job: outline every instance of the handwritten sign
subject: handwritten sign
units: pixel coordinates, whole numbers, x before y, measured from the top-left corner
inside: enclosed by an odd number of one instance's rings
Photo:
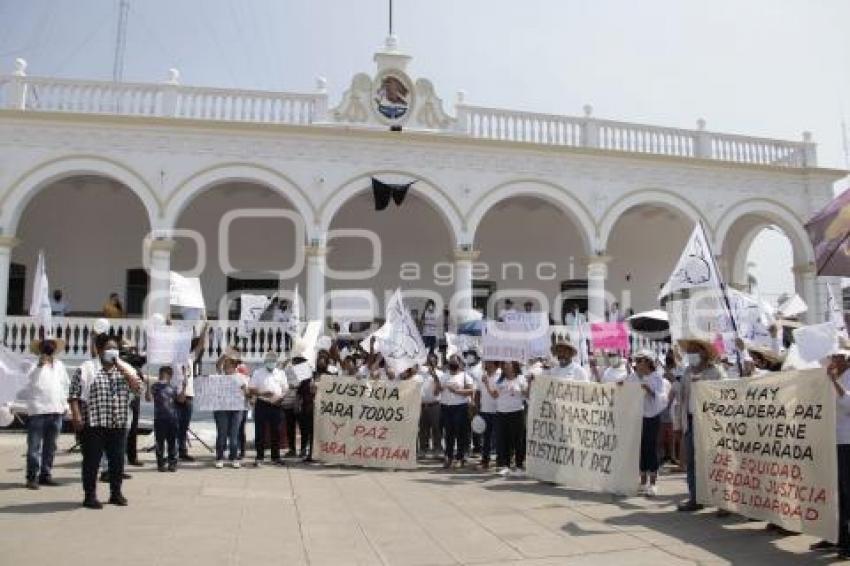
[[[815,535],[830,541],[837,541],[837,465],[835,419],[835,394],[822,368],[772,374],[764,377],[739,381],[699,382],[693,387],[698,410],[694,414],[695,435],[697,494],[698,501],[750,517],[772,522],[792,531]]]
[[[626,353],[630,352],[629,332],[627,324],[622,322],[612,322],[608,323],[590,323],[591,335],[591,339],[594,350],[601,350],[616,351]]]
[[[625,385],[567,382],[554,379],[550,376],[543,375],[535,378],[532,387],[528,413],[527,469],[529,476],[544,481],[553,482],[580,489],[629,495],[635,494],[638,486],[638,463],[642,417],[642,392],[638,384]]]
[[[353,378],[331,378],[325,375],[318,384],[314,422],[317,459],[327,463],[379,468],[411,469],[416,467],[416,445],[421,402],[421,386],[415,379],[397,382],[357,380]]]
[[[211,375],[196,378],[194,382],[194,397],[193,404],[196,411],[240,411],[245,409],[245,396],[241,387],[244,381],[239,375]]]
[[[203,297],[199,278],[189,278],[174,272],[170,272],[170,304],[177,306],[192,308],[204,309],[205,305]]]
[[[164,365],[180,365],[185,364],[189,357],[191,347],[192,331],[191,327],[164,325],[151,325],[147,331],[147,360],[149,364]]]

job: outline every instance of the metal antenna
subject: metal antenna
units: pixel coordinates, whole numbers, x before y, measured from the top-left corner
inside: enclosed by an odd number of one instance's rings
[[[389,35],[392,36],[393,34],[393,0],[389,0]]]
[[[113,67],[113,82],[121,82],[123,78],[124,64],[124,58],[126,47],[126,36],[128,16],[130,6],[128,0],[120,0],[119,3],[117,29]]]

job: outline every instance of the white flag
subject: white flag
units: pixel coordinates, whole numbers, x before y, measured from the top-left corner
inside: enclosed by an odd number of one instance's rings
[[[386,312],[386,320],[383,326],[373,334],[376,338],[376,350],[382,354],[390,368],[399,374],[416,364],[425,364],[427,351],[420,334],[414,321],[404,306],[401,292],[399,288],[393,295],[387,305]],[[369,351],[370,335],[360,344],[365,350]]]
[[[846,339],[848,338],[848,332],[846,326],[842,305],[837,302],[833,294],[831,285],[827,285],[827,310],[828,318],[835,326],[839,336]]]
[[[294,338],[298,338],[299,334],[299,324],[301,319],[300,310],[300,302],[298,285],[296,284],[291,303],[291,312],[286,332],[290,333]]]
[[[683,289],[700,288],[720,288],[722,281],[716,269],[716,265],[711,253],[711,249],[701,224],[698,223],[688,241],[669,279],[660,292],[659,299]]]
[[[53,332],[52,325],[52,309],[49,297],[49,286],[45,264],[44,252],[40,251],[39,253],[34,281],[29,314],[40,325],[44,327],[46,336],[51,336]]]
[[[808,310],[807,305],[799,295],[795,294],[795,295],[781,304],[777,309],[777,314],[782,318],[794,317],[804,313]]]

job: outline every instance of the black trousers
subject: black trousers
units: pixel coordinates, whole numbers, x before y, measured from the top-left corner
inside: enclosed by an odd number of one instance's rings
[[[512,459],[519,468],[524,467],[526,434],[525,425],[525,410],[503,413],[497,413],[497,465],[501,467],[509,467]]]
[[[468,403],[457,405],[449,405],[441,404],[441,420],[445,437],[445,459],[451,461],[454,454],[454,459],[460,461],[464,461],[469,445],[469,432]]]
[[[660,415],[653,417],[644,417],[642,420],[642,431],[639,464],[639,469],[640,473],[657,473],[658,469],[658,454],[657,450],[660,421]]]
[[[282,418],[282,410],[279,406],[273,405],[262,400],[257,400],[254,409],[255,441],[256,457],[258,461],[264,460],[266,443],[266,431],[267,427],[270,441],[271,457],[272,461],[276,461],[280,460],[280,436],[279,431]]]
[[[839,522],[838,523],[839,531],[838,544],[840,548],[850,549],[850,534],[848,522],[850,519],[850,444],[841,444],[837,446],[838,490]]]
[[[298,415],[295,407],[282,409],[283,411],[285,422],[287,445],[288,450],[295,454],[296,451],[296,423],[298,419]]]
[[[300,452],[302,457],[312,457],[313,425],[313,410],[305,411],[302,407],[302,410],[298,417],[299,427],[301,436],[300,445]]]
[[[82,466],[82,480],[84,493],[87,498],[95,497],[99,469],[101,459],[105,452],[108,464],[110,491],[111,496],[120,494],[123,480],[125,443],[127,429],[120,428],[87,427],[81,432]]]
[[[178,420],[166,418],[160,419],[154,418],[155,451],[157,464],[160,467],[166,463],[166,449],[167,451],[167,463],[176,465],[178,452],[177,444],[177,437],[179,426]]]
[[[127,435],[126,450],[127,461],[131,463],[137,462],[138,453],[137,450],[137,438],[141,401],[140,397],[136,397],[130,401],[130,407],[132,416],[129,430]]]
[[[192,397],[187,397],[184,403],[175,403],[175,407],[178,415],[178,424],[177,437],[179,454],[181,457],[188,455],[188,432],[193,412],[193,408]]]

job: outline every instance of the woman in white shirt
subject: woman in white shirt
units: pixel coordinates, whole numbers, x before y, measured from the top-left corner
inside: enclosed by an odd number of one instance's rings
[[[497,398],[492,394],[491,389],[499,380],[501,376],[501,370],[498,363],[494,361],[485,361],[483,365],[483,370],[476,381],[478,413],[485,422],[485,429],[481,436],[481,470],[488,470],[493,446],[498,449],[498,436],[495,431],[497,420]]]
[[[474,393],[474,385],[471,377],[463,370],[460,359],[453,355],[448,364],[448,370],[440,378],[439,389],[441,408],[441,420],[444,431],[445,449],[444,468],[452,467],[452,454],[460,467],[465,465],[466,450],[469,446],[469,419],[468,408],[470,399]]]
[[[657,495],[656,484],[658,467],[658,440],[660,420],[660,415],[666,406],[669,389],[666,380],[656,371],[657,367],[655,354],[648,350],[641,350],[634,356],[635,370],[622,383],[639,383],[644,391],[642,430],[639,465],[640,477],[640,486],[639,493],[645,493],[649,498]],[[647,486],[647,476],[649,476],[649,486]]]
[[[501,468],[500,473],[508,476],[512,470],[511,465],[512,459],[516,470],[524,470],[525,448],[525,421],[524,402],[528,394],[528,385],[527,381],[520,371],[520,364],[516,362],[504,362],[502,366],[502,377],[494,384],[488,381],[486,385],[490,394],[496,398],[498,440],[497,465]]]
[[[438,327],[438,317],[434,300],[429,299],[421,316],[420,321],[421,334],[424,344],[428,349],[429,353],[433,353],[437,347]]]

